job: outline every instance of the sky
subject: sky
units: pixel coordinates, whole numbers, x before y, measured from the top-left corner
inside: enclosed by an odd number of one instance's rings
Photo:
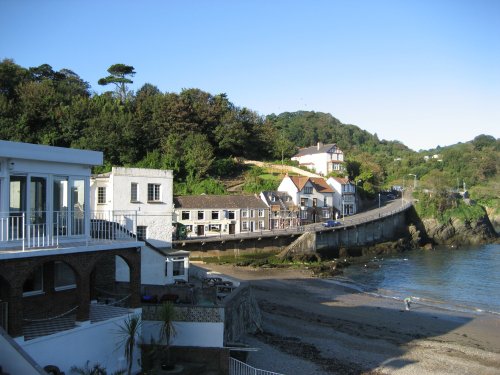
[[[0,59],[9,58],[26,68],[48,63],[55,70],[70,69],[91,85],[93,91],[100,93],[110,88],[97,85],[98,79],[108,75],[106,70],[115,63],[132,65],[136,72],[130,89],[137,90],[146,83],[154,84],[163,92],[178,92],[186,88],[197,88],[215,95],[225,93],[233,104],[253,110],[262,116],[302,110],[330,113],[343,123],[356,125],[385,140],[398,140],[414,150],[427,149],[469,141],[481,133],[500,138],[500,0],[152,0],[144,1],[114,0],[0,0]]]

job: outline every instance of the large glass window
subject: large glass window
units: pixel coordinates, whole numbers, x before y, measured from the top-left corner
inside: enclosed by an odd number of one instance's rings
[[[66,177],[57,176],[53,178],[53,220],[54,234],[65,235],[67,234],[68,222],[68,178]]]
[[[84,217],[85,203],[85,180],[73,180],[71,187],[71,221],[72,229],[71,233],[74,235],[80,235],[85,233]]]
[[[10,212],[13,213],[18,213],[26,211],[26,176],[10,176]]]

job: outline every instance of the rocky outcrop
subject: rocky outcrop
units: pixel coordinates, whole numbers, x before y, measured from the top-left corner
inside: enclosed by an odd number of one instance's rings
[[[489,207],[485,207],[488,217],[496,232],[498,233],[500,230],[500,211],[497,209]]]
[[[426,237],[433,243],[437,245],[464,246],[473,245],[479,245],[491,242],[497,240],[497,235],[492,225],[487,216],[475,221],[464,221],[454,218],[445,223],[440,223],[435,219],[432,218],[422,219],[422,223],[425,229]]]

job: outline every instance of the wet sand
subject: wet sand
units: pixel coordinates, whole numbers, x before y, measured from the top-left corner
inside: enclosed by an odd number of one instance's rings
[[[246,343],[261,350],[249,354],[248,362],[255,367],[290,375],[303,374],[500,374],[500,316],[487,314],[459,313],[413,304],[410,311],[405,311],[403,301],[378,297],[323,280],[311,277],[307,270],[280,269],[258,269],[228,265],[197,265],[207,269],[249,282],[262,312],[264,332],[246,337]]]

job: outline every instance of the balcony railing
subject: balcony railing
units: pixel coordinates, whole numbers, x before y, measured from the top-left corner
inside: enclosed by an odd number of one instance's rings
[[[125,240],[136,239],[137,227],[137,211],[122,211],[100,212],[77,210],[67,211],[33,211],[28,214],[24,212],[16,212],[0,213],[0,248],[20,246],[23,250],[31,248],[59,247],[61,242],[73,240],[97,241],[108,240]]]

